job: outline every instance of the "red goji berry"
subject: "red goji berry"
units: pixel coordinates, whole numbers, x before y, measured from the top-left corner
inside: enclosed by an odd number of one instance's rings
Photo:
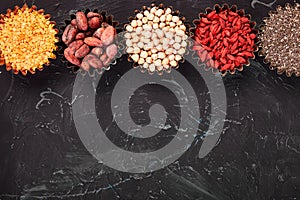
[[[209,19],[214,17],[216,13],[216,11],[213,11],[207,14],[207,18],[209,18]]]
[[[205,51],[200,51],[199,56],[200,60],[205,63],[210,67],[214,67],[224,71],[228,70],[232,71],[242,65],[247,63],[248,59],[253,57],[252,51],[256,48],[255,44],[256,34],[253,33],[253,29],[251,27],[250,21],[247,17],[243,16],[243,10],[238,12],[223,8],[217,13],[215,9],[207,14],[200,14],[201,19],[199,23],[200,24],[194,34],[201,36],[195,37],[196,43],[199,42],[202,46]],[[199,45],[193,49],[197,49],[196,50],[200,48]]]
[[[227,56],[230,60],[234,61],[235,59],[235,57],[229,54],[227,54]]]
[[[206,18],[201,18],[201,21],[206,24],[211,24],[211,22]]]

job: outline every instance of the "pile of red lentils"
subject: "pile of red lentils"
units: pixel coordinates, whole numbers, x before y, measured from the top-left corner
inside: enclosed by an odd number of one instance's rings
[[[245,15],[243,10],[239,10],[234,6],[230,8],[226,5],[221,8],[220,6],[216,5],[213,11],[208,9],[206,14],[200,14],[200,19],[195,21],[196,28],[193,31],[194,35],[193,37],[194,41],[193,50],[195,50],[201,61],[208,67],[217,69],[224,74],[228,71],[234,73],[236,69],[241,70],[243,69],[243,65],[249,65],[249,58],[254,58],[253,52],[257,50],[257,48],[255,44],[257,40],[256,38],[257,30],[254,29],[255,23],[250,21],[250,17]]]

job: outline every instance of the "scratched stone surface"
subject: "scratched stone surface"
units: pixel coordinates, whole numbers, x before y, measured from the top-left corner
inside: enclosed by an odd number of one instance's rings
[[[198,152],[203,141],[201,135],[207,128],[208,112],[205,105],[209,99],[208,91],[199,75],[187,64],[182,64],[178,71],[186,76],[194,88],[200,103],[202,122],[199,129],[199,137],[196,137],[189,150],[174,163],[167,167],[151,173],[141,174],[133,174],[117,171],[98,162],[85,148],[79,138],[72,117],[72,105],[76,99],[72,99],[72,88],[76,76],[60,61],[61,56],[49,66],[35,75],[21,76],[6,72],[3,66],[0,70],[0,200],[16,199],[29,200],[41,199],[52,200],[58,199],[67,200],[85,199],[110,200],[120,199],[125,200],[201,200],[296,200],[300,198],[300,78],[288,78],[268,69],[262,58],[258,57],[251,61],[251,66],[245,68],[243,72],[223,78],[227,95],[227,113],[225,125],[220,139],[213,151],[202,159],[198,158]],[[63,26],[64,22],[74,10],[87,8],[105,10],[123,25],[127,22],[127,18],[132,15],[134,10],[151,3],[144,0],[138,1],[116,0],[107,1],[83,0],[37,0],[26,2],[30,5],[33,3],[52,15],[58,26]],[[176,98],[164,87],[147,85],[137,90],[130,103],[131,117],[139,124],[149,124],[148,110],[152,104],[159,103],[165,106],[169,116],[165,134],[171,134],[176,131],[178,110]],[[180,10],[190,24],[207,7],[211,7],[216,3],[229,3],[245,9],[259,25],[270,10],[287,2],[293,3],[295,1],[247,0],[212,1],[189,0],[183,1],[173,0],[161,2]],[[111,123],[110,98],[115,84],[131,66],[124,55],[110,71],[105,72],[97,88],[96,105],[100,124],[107,128]],[[108,132],[109,138],[123,148],[130,147],[131,141],[119,130],[111,127]],[[135,152],[141,149],[157,149],[170,140],[166,136],[167,140],[159,139],[134,148]],[[23,1],[13,0],[3,0],[0,4],[0,13],[16,5],[22,6]]]

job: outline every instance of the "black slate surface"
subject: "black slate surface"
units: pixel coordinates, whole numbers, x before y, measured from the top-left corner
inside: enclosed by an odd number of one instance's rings
[[[95,199],[112,200],[117,199],[130,200],[154,199],[165,200],[213,199],[224,200],[230,199],[237,200],[296,200],[300,198],[300,78],[288,78],[284,75],[277,75],[275,71],[270,71],[259,57],[252,61],[250,67],[246,67],[244,71],[224,78],[227,96],[228,110],[225,124],[221,138],[216,147],[203,159],[198,159],[198,152],[202,142],[201,137],[196,137],[192,146],[179,160],[167,167],[156,172],[143,174],[133,174],[116,171],[101,164],[86,150],[79,138],[73,122],[71,109],[73,84],[76,76],[60,62],[60,56],[52,65],[36,75],[20,76],[6,72],[4,67],[0,67],[0,199],[48,199]],[[77,9],[94,8],[106,10],[116,18],[122,25],[126,23],[129,16],[133,15],[133,10],[144,5],[150,5],[150,1],[107,1],[51,0],[47,1],[37,0],[33,3],[50,14],[60,27],[69,18],[69,12]],[[211,7],[216,3],[228,3],[237,5],[251,15],[253,20],[260,24],[268,11],[289,1],[276,0],[272,4],[270,0],[202,1],[197,0],[177,1],[161,1],[180,10],[190,23],[207,7]],[[144,124],[150,123],[147,111],[153,103],[159,102],[168,106],[171,122],[176,124],[176,100],[168,90],[158,86],[147,86],[139,89],[132,98],[130,110],[133,118],[137,123]],[[131,66],[125,56],[118,60],[118,64],[104,74],[97,90],[97,112],[101,125],[106,126],[110,123],[112,118],[108,103],[115,84]],[[195,88],[200,102],[205,104],[208,95],[201,78],[191,68],[182,66],[177,70],[185,75]],[[112,129],[110,139],[122,146],[126,146],[126,136],[117,137],[120,131]],[[5,0],[0,2],[0,13],[16,5],[22,6],[22,1],[9,1]],[[159,141],[151,141],[149,147],[140,148],[156,149],[161,145]],[[205,116],[205,109],[201,112]],[[31,1],[26,2],[31,5]]]

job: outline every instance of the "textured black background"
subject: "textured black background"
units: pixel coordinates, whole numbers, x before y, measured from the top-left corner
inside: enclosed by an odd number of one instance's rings
[[[86,199],[91,200],[96,199],[115,200],[113,199],[136,200],[149,199],[172,200],[204,199],[263,200],[295,200],[300,198],[300,78],[288,78],[284,75],[278,75],[262,62],[262,58],[256,58],[243,72],[224,78],[227,93],[228,111],[224,130],[219,143],[210,154],[203,159],[198,159],[197,154],[202,140],[198,137],[191,148],[175,163],[164,169],[143,175],[130,174],[118,172],[98,163],[83,146],[78,136],[71,117],[72,88],[75,76],[60,60],[61,56],[50,66],[35,75],[21,76],[6,72],[3,66],[0,70],[0,199]],[[100,1],[92,0],[84,1],[66,0],[36,0],[34,4],[50,13],[59,26],[63,25],[65,19],[69,19],[69,12],[76,9],[95,8],[109,11],[123,26],[129,16],[133,15],[133,10],[144,5],[150,5],[150,1],[128,1],[124,0]],[[207,7],[211,7],[216,3],[228,3],[237,5],[251,15],[253,20],[260,24],[270,10],[289,1],[278,0],[274,5],[268,0],[261,0],[266,4],[256,3],[251,6],[252,0],[209,1],[199,0],[176,1],[161,1],[180,10],[190,24]],[[109,98],[118,79],[131,67],[123,56],[112,69],[104,74],[98,90],[97,114],[104,125],[110,122]],[[169,106],[177,103],[170,93],[161,87],[146,87],[140,89],[133,98],[131,108],[133,118],[140,124],[150,123],[147,114],[139,114],[140,110],[147,110],[152,103],[160,102]],[[191,68],[181,65],[179,71],[189,79],[198,92],[200,101],[208,97],[202,85],[202,79]],[[22,6],[22,1],[12,1],[2,0],[0,4],[0,12],[5,13],[7,8],[11,8],[15,5]],[[176,108],[169,107],[171,122],[176,124]],[[152,141],[150,147],[156,148],[160,145]],[[120,138],[110,136],[114,142],[120,142]],[[31,5],[31,1],[26,2]]]

